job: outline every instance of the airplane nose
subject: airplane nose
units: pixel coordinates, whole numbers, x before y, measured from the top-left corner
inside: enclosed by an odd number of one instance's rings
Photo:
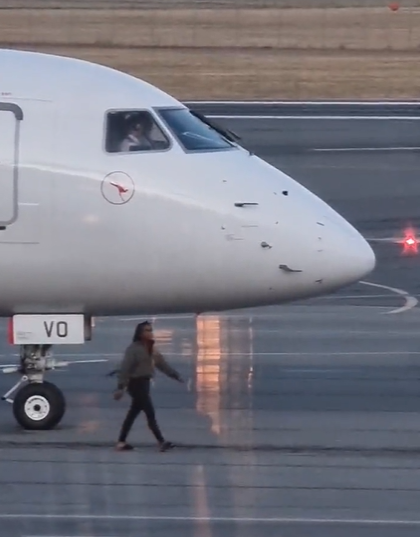
[[[374,270],[376,263],[376,257],[369,243],[353,228],[351,233],[334,233],[334,246],[330,251],[328,258],[328,268],[330,279],[334,286],[340,287],[352,284],[361,280]]]
[[[350,283],[358,281],[362,279],[374,270],[376,263],[376,257],[370,245],[361,236],[359,240],[355,240],[353,244],[347,244],[340,258],[340,263],[343,266],[344,276]]]

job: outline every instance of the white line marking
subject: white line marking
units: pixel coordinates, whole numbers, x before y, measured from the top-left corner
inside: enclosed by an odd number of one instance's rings
[[[313,524],[324,525],[328,524],[355,525],[385,525],[420,526],[420,520],[374,519],[309,518],[275,517],[218,517],[214,516],[206,517],[180,516],[163,516],[141,515],[113,515],[109,514],[105,515],[73,514],[50,514],[46,515],[21,513],[23,514],[0,514],[0,519],[38,519],[43,520],[47,519],[78,520],[113,520],[156,521],[189,522],[224,522],[247,523],[266,523],[289,524]]]
[[[61,361],[61,365],[71,365],[75,364],[100,363],[108,362],[108,360],[106,359],[93,359],[89,360],[73,360],[68,364],[63,364]],[[99,353],[97,354],[69,354],[67,355],[63,354],[58,355],[62,357],[75,356],[106,356],[106,354],[103,354]],[[15,364],[8,364],[4,365],[4,364],[0,365],[0,369],[2,369],[10,367],[17,367],[17,366],[16,362]],[[5,357],[5,355],[0,355],[0,357]]]
[[[354,299],[385,298],[390,298],[390,294],[368,294],[364,295],[360,294],[361,295],[337,295],[327,296],[329,295],[322,296],[315,298],[318,300],[331,300]]]
[[[178,314],[176,315],[167,315],[151,316],[151,318],[158,320],[171,320],[192,319],[198,316],[195,314]],[[144,320],[148,316],[137,316],[133,317],[129,317],[115,318],[116,322],[136,322],[140,320]],[[103,317],[96,320],[102,322],[107,321]]]
[[[382,151],[380,152],[387,151],[416,151],[420,150],[420,147],[387,147],[365,148],[312,148],[308,151],[319,152],[375,152]]]
[[[382,314],[393,314],[402,313],[409,310],[414,308],[418,304],[418,300],[407,292],[403,290],[383,285],[370,282],[360,281],[361,284],[374,287],[385,289],[404,297],[406,303],[400,308],[394,309],[390,311],[384,312]]]
[[[366,106],[411,106],[416,105],[420,107],[420,101],[340,101],[278,101],[272,100],[274,101],[184,101],[184,104],[222,105],[269,105],[303,106],[307,105],[328,106],[334,105],[335,106],[344,105],[359,106],[361,105]]]
[[[282,374],[287,373],[295,373],[300,374],[309,373],[311,374],[316,373],[318,374],[331,373],[343,375],[347,375],[355,370],[350,369],[346,369],[341,367],[339,368],[327,368],[321,367],[309,369],[305,368],[305,369],[297,367],[293,368],[288,368],[282,368],[281,370]]]
[[[232,115],[222,114],[206,114],[207,118],[222,119],[232,119],[255,120],[345,120],[388,121],[392,120],[393,121],[420,121],[420,116],[365,116],[343,115],[345,116],[329,115],[279,115],[281,114],[273,115],[250,115],[236,114]]]
[[[365,236],[365,240],[366,240],[369,242],[385,242],[398,243],[402,241],[402,239],[394,238],[395,237],[376,238],[366,238]]]
[[[406,351],[402,350],[398,351],[378,350],[380,351],[336,351],[314,352],[231,352],[227,351],[215,352],[214,353],[208,352],[205,359],[212,359],[213,356],[226,355],[230,357],[245,357],[249,356],[260,357],[272,357],[283,356],[287,357],[312,356],[367,356],[415,356],[420,355],[420,351]],[[179,353],[171,352],[166,352],[165,356],[189,357],[193,355],[193,352],[189,355],[183,355]],[[121,353],[106,354],[100,353],[94,353],[91,355],[99,355],[111,357],[120,357]],[[60,356],[67,358],[74,356],[83,356],[83,354],[68,354]],[[0,365],[0,368],[9,367],[15,367],[17,364],[11,364],[7,365]]]
[[[91,360],[83,360],[73,361],[72,364],[77,363],[85,364],[86,363],[96,363],[107,362],[107,360],[105,359],[93,359]]]

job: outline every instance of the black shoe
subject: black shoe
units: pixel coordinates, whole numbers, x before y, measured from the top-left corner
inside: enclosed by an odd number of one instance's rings
[[[163,452],[164,452],[171,449],[175,448],[175,445],[172,443],[168,441],[164,441],[164,442],[160,444],[160,451]]]
[[[132,445],[128,444],[124,444],[123,446],[118,446],[117,444],[116,449],[118,451],[129,451],[134,450],[134,447]]]

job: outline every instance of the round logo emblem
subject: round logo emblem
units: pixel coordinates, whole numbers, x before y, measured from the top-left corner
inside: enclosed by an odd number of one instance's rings
[[[117,205],[125,204],[131,200],[134,195],[135,189],[134,182],[130,176],[123,172],[112,172],[103,179],[101,186],[101,192],[106,201],[112,204]]]

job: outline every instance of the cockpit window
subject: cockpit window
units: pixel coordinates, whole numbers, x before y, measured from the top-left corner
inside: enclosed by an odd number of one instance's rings
[[[157,111],[169,128],[173,133],[185,150],[190,151],[225,150],[232,149],[236,147],[232,140],[230,142],[228,131],[224,132],[223,129],[214,127],[209,121],[197,114],[185,108],[172,108],[170,109],[158,109]]]
[[[106,127],[106,151],[110,153],[144,152],[168,150],[170,146],[170,142],[156,122],[151,113],[147,111],[134,111],[117,111],[109,112],[107,116]]]

